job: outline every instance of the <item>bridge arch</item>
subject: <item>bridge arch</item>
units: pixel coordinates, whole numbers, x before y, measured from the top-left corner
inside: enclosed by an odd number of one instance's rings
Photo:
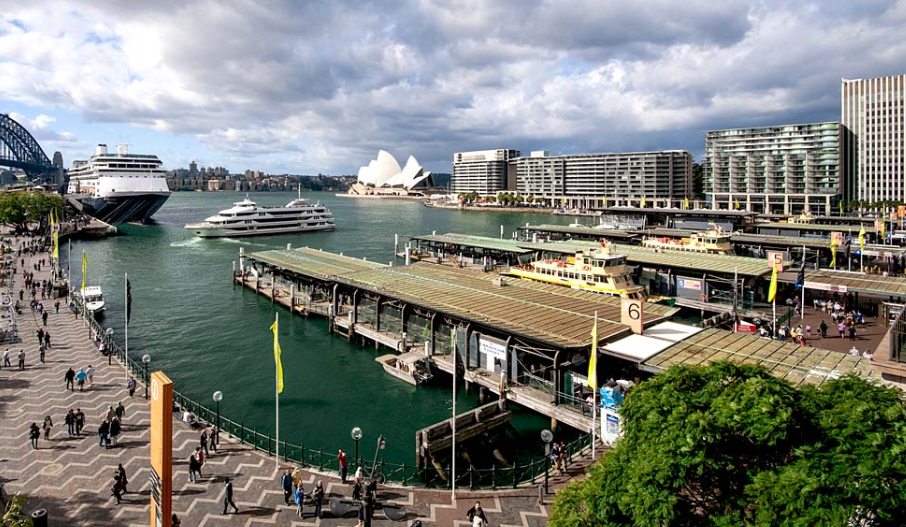
[[[0,166],[22,169],[30,179],[41,177],[45,177],[58,171],[32,134],[19,123],[6,114],[0,114]]]

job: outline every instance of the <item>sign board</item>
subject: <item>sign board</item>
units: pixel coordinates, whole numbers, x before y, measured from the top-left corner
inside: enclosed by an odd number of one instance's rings
[[[502,361],[506,360],[506,344],[503,342],[484,335],[480,335],[479,342],[479,349],[481,353],[486,354],[492,357],[491,363],[494,357]]]
[[[150,386],[151,398],[150,449],[151,477],[151,504],[150,513],[151,527],[171,527],[172,501],[172,449],[173,427],[173,383],[166,375],[159,371],[151,374]]]
[[[621,422],[619,412],[615,409],[611,407],[605,407],[601,409],[601,434],[602,442],[609,445],[613,445],[621,436]]]
[[[702,281],[694,279],[687,278],[683,278],[677,277],[677,288],[690,289],[698,291],[702,291]]]
[[[830,239],[839,247],[843,245],[844,239],[844,233],[840,231],[831,232]]]
[[[767,256],[768,268],[773,270],[775,265],[779,274],[784,271],[784,264],[785,252],[781,251],[766,251]]]
[[[845,286],[839,285],[835,285],[819,283],[806,280],[805,286],[807,289],[820,290],[834,292],[847,293],[849,289]]]
[[[757,328],[755,325],[748,323],[743,322],[736,324],[736,332],[749,332],[753,333],[756,332]]]
[[[621,312],[621,324],[629,326],[635,334],[642,334],[643,330],[643,320],[644,300],[639,299],[623,298]]]
[[[906,218],[906,205],[899,205],[897,211],[897,215],[898,219],[902,219]]]

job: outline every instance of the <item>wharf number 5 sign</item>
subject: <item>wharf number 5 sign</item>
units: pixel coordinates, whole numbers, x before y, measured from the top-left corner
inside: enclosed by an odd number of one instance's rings
[[[623,298],[622,300],[621,319],[621,323],[630,327],[635,334],[642,334],[643,330],[643,309],[644,301],[640,299]]]
[[[151,431],[150,450],[151,472],[151,527],[171,527],[172,501],[171,489],[172,483],[173,391],[173,382],[165,375],[161,371],[151,373]]]

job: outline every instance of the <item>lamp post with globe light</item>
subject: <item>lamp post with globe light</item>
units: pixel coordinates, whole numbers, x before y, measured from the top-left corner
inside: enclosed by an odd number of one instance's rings
[[[212,396],[213,401],[216,403],[216,426],[219,434],[220,428],[220,403],[223,398],[223,393],[220,391],[215,391]]]
[[[550,444],[553,439],[553,434],[550,430],[546,429],[541,432],[541,438],[545,445],[545,494],[549,493],[548,492],[549,479],[550,457]]]
[[[149,380],[148,371],[149,365],[151,358],[149,354],[142,355],[142,361],[144,369],[145,393],[145,399],[148,399],[148,390]]]
[[[354,427],[351,431],[351,436],[355,443],[355,456],[354,461],[356,470],[359,466],[359,442],[363,436],[363,430],[359,427]]]

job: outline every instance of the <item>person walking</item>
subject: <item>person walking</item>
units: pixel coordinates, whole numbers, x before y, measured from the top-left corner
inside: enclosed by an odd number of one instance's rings
[[[119,419],[115,418],[110,421],[110,428],[109,435],[113,446],[117,445],[118,436],[120,435],[121,431],[121,425]]]
[[[134,378],[135,377],[131,377],[127,380],[126,385],[126,387],[128,391],[130,398],[134,396],[134,393],[136,389],[136,382]]]
[[[105,415],[105,419],[109,421],[112,421],[116,416],[116,412],[113,407],[112,405],[108,405],[108,409]]]
[[[44,326],[46,327],[47,325],[48,316],[48,312],[44,311],[42,314],[42,321]]]
[[[86,423],[85,414],[78,407],[75,416],[75,425],[76,435],[79,436],[81,435],[81,431]]]
[[[315,517],[319,519],[322,517],[322,506],[324,495],[324,491],[321,479],[319,480],[315,488],[312,492],[312,498],[314,502],[315,510]]]
[[[75,435],[75,416],[74,411],[70,408],[65,417],[64,416],[64,421],[67,426],[67,432],[70,437]]]
[[[114,478],[114,483],[111,489],[111,495],[116,498],[116,503],[118,506],[121,502],[124,486],[123,480],[118,473],[115,473]]]
[[[294,495],[294,501],[297,506],[297,514],[299,518],[303,518],[304,496],[303,486],[302,486],[301,481],[296,487]]]
[[[828,326],[825,321],[822,320],[819,326],[820,332],[822,338],[826,338],[827,334]]]
[[[37,335],[38,344],[40,345],[43,341],[44,337],[44,330],[41,328],[39,328],[36,333]],[[32,306],[34,310],[34,302]]]
[[[347,456],[344,451],[340,449],[337,456],[338,459],[340,475],[342,484],[346,484],[347,474],[347,462],[348,464]]]
[[[122,423],[123,418],[125,414],[125,408],[122,402],[123,401],[120,401],[115,409],[115,417]]]
[[[199,478],[203,476],[201,470],[205,463],[205,457],[203,452],[200,447],[195,447],[195,455],[198,462],[198,474]]]
[[[31,423],[29,430],[29,436],[31,443],[32,449],[38,449],[38,440],[40,437],[40,431],[36,423]]]
[[[473,527],[480,527],[484,525],[488,525],[488,521],[484,513],[479,501],[476,501],[475,505],[468,510],[466,514],[469,521]]]
[[[51,337],[49,333],[50,332],[45,331],[44,336],[44,340],[45,344],[48,349],[51,349]]]
[[[57,300],[54,305],[55,309],[55,314],[59,314],[60,304],[59,300],[58,302]]]
[[[205,455],[209,456],[208,447],[208,437],[206,429],[203,429],[199,438],[200,449],[204,451]]]
[[[284,493],[284,497],[285,505],[290,505],[290,498],[293,497],[293,488],[292,477],[289,469],[287,469],[282,476],[281,481],[281,487]]]
[[[219,435],[218,430],[216,426],[212,426],[210,435],[208,439],[209,441],[209,447],[211,451],[217,452],[217,446]]]
[[[3,354],[3,365],[6,367],[11,367],[11,364],[10,359],[11,353],[9,348],[6,348]]]
[[[101,424],[98,429],[99,442],[99,446],[103,446],[105,449],[109,449],[109,440],[110,422],[105,419]]]
[[[45,363],[45,353],[46,349],[43,343],[39,347],[39,362],[43,364]]]
[[[197,483],[197,480],[200,474],[200,465],[195,450],[189,457],[189,482],[193,483]]]
[[[122,494],[128,493],[127,489],[128,481],[125,470],[122,464],[123,463],[119,463],[117,468],[115,472],[115,476],[119,476],[120,480],[122,483]]]
[[[51,430],[54,426],[50,415],[46,415],[43,422],[42,427],[44,433],[44,437],[45,441],[50,441],[50,434]]]
[[[64,379],[66,384],[64,389],[67,388],[71,390],[69,391],[74,391],[74,384],[75,374],[74,370],[70,367],[64,376]]]
[[[85,371],[89,385],[89,388],[94,386],[93,385],[93,378],[95,371],[95,369],[91,366],[93,365],[88,365],[88,367]]]
[[[25,361],[26,357],[24,349],[20,349],[19,353],[18,354],[18,364],[19,370],[24,370],[25,368]]]
[[[223,510],[222,514],[225,515],[227,514],[228,506],[232,506],[235,514],[239,514],[239,510],[233,501],[233,485],[231,480],[228,476],[225,480],[225,490],[223,506]]]
[[[75,379],[79,387],[80,392],[84,391],[84,385],[87,375],[84,369],[80,368],[80,369],[75,375]]]
[[[855,324],[853,322],[848,328],[849,336],[851,341],[855,341],[856,337],[856,332],[857,332]]]

